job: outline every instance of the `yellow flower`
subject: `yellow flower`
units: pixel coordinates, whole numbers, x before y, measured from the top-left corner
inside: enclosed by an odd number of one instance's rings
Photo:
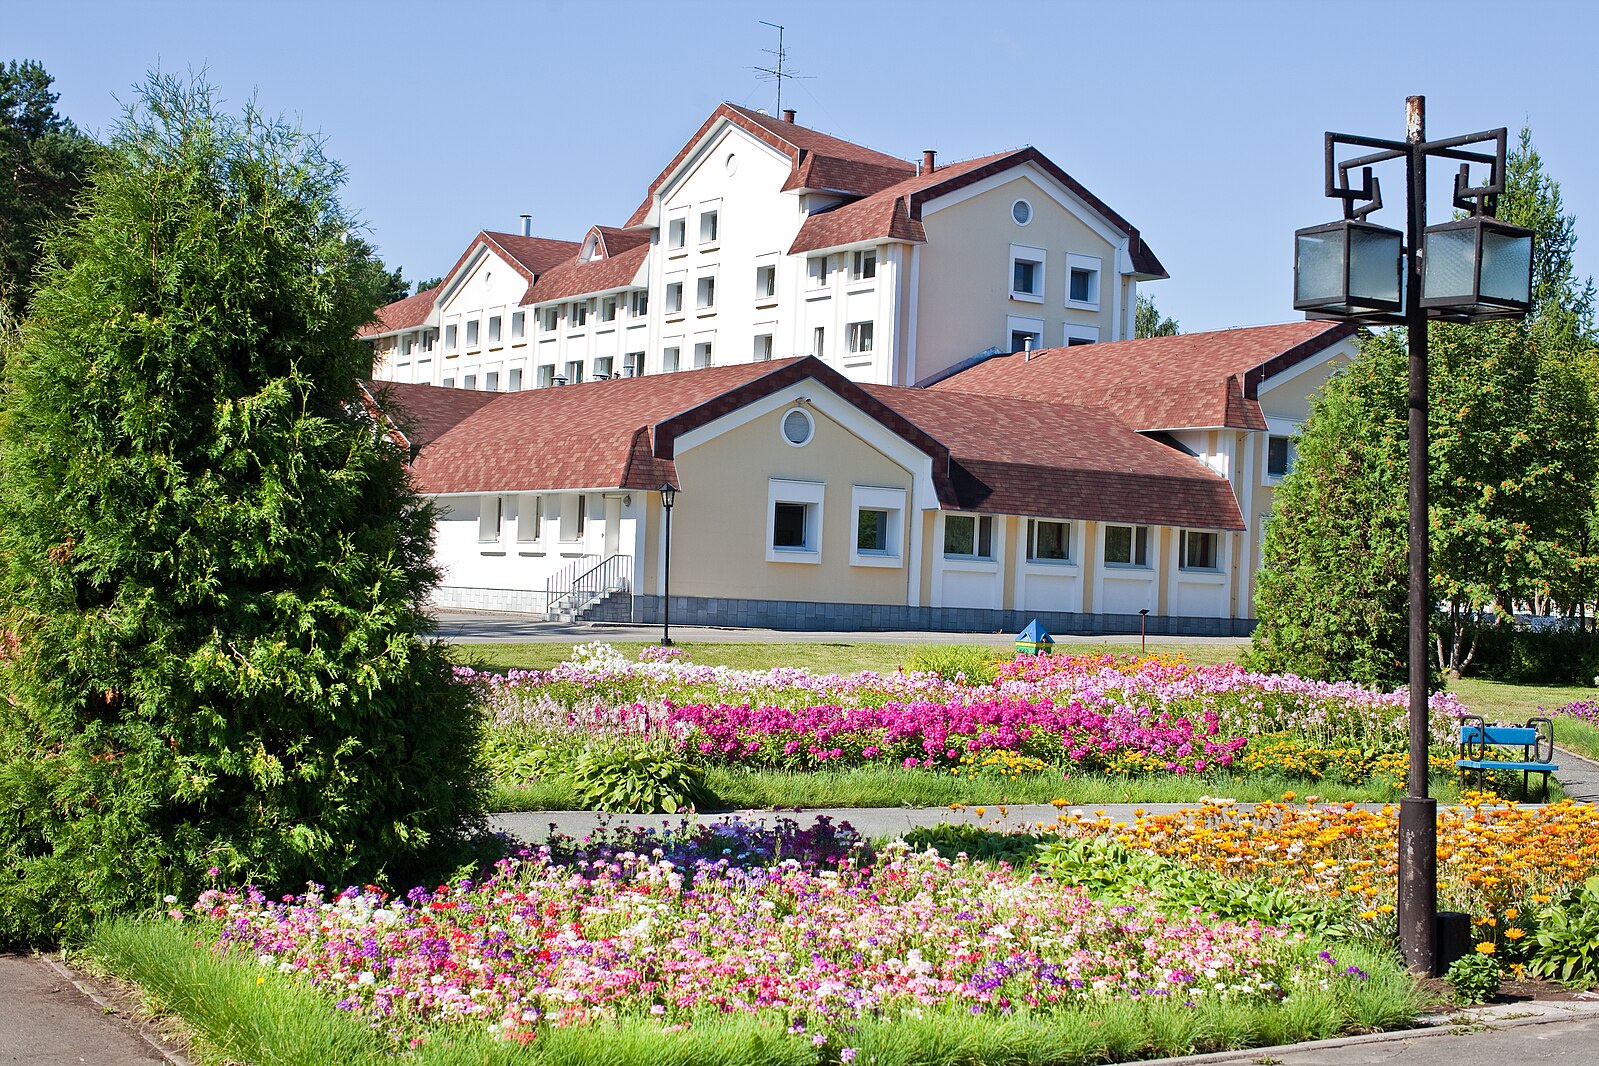
[[[1482,942],[1477,944],[1475,949],[1478,954],[1485,955],[1493,955],[1496,949],[1495,944],[1491,942]]]
[[[1512,927],[1504,930],[1502,936],[1508,940],[1517,940],[1523,938],[1526,934],[1523,929],[1516,927]]]

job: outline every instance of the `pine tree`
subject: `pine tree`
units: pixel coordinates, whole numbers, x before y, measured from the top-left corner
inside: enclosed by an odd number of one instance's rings
[[[426,641],[421,602],[435,576],[430,566],[431,509],[409,489],[403,456],[368,420],[357,386],[370,358],[354,336],[376,307],[372,268],[335,196],[343,173],[308,135],[247,109],[241,118],[220,113],[208,89],[154,77],[117,131],[74,225],[49,242],[42,282],[9,363],[0,434],[0,605],[12,648],[1,674],[12,709],[0,721],[0,942],[70,937],[96,916],[194,892],[213,865],[226,880],[272,886],[423,876],[451,861],[481,812],[477,714],[439,646]]]

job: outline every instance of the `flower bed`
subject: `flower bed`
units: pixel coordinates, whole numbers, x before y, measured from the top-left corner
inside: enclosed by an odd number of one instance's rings
[[[787,837],[738,825],[729,830],[694,829],[664,839],[636,829],[580,845],[566,841],[504,861],[481,885],[467,881],[392,898],[370,887],[269,901],[256,892],[208,891],[192,911],[220,945],[255,957],[260,966],[310,982],[399,1042],[440,1023],[466,1023],[514,1040],[531,1040],[543,1029],[643,1020],[671,1030],[729,1014],[758,1015],[781,1024],[794,1039],[842,1047],[852,1024],[943,1009],[969,1015],[1053,1012],[1110,1001],[1150,999],[1193,1007],[1213,1000],[1270,1004],[1366,975],[1284,930],[1104,904],[1043,874],[992,870],[893,845],[874,861],[863,860],[847,832],[786,830]]]

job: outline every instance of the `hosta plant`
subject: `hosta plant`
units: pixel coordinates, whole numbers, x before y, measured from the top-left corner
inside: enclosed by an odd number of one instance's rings
[[[657,748],[628,749],[616,747],[596,747],[585,750],[574,762],[570,777],[575,793],[586,806],[602,811],[620,813],[676,813],[687,808],[703,809],[715,803],[715,798],[705,784],[702,774],[679,756]]]

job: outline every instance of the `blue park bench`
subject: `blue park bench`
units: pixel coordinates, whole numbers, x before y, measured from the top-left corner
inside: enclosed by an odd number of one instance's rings
[[[1478,785],[1482,785],[1484,772],[1492,770],[1522,771],[1524,776],[1524,792],[1530,788],[1530,775],[1537,772],[1543,775],[1544,799],[1548,798],[1548,778],[1550,773],[1559,769],[1552,761],[1554,750],[1553,722],[1547,717],[1533,717],[1523,726],[1488,725],[1481,716],[1469,715],[1463,718],[1460,733],[1460,757],[1456,762],[1464,786],[1468,771],[1475,771]],[[1520,749],[1520,758],[1504,757],[1514,754],[1510,749]]]

